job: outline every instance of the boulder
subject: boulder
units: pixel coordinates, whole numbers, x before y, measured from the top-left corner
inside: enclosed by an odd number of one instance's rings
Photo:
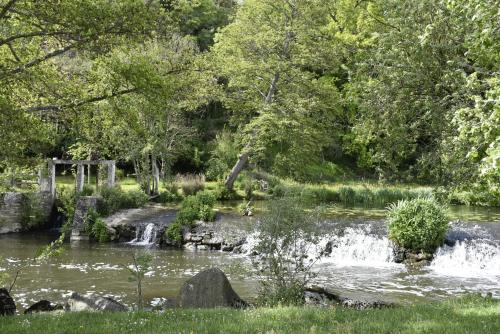
[[[14,315],[16,311],[16,306],[8,291],[9,290],[3,289],[5,288],[0,288],[0,316],[3,316]]]
[[[186,308],[202,308],[225,307],[242,308],[247,306],[247,303],[240,298],[233,289],[225,274],[218,268],[210,268],[199,273],[185,282],[180,291],[179,302],[180,300],[180,306]]]
[[[24,314],[30,314],[44,312],[50,312],[58,310],[63,310],[63,306],[59,304],[55,304],[53,305],[50,301],[44,300],[42,300],[32,305],[27,309],[24,312]]]
[[[70,296],[70,297],[65,306],[66,311],[103,311],[116,312],[127,311],[128,309],[126,306],[108,297],[104,297],[96,295],[87,295],[83,296],[75,292]]]
[[[324,288],[316,286],[308,286],[304,292],[304,299],[306,305],[327,307],[332,306],[340,306],[348,308],[352,308],[360,310],[364,309],[393,307],[394,304],[378,300],[366,298],[362,299],[355,299],[347,297],[343,297]]]

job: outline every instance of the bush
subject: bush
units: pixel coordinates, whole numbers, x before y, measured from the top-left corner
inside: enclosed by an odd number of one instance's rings
[[[303,293],[308,282],[316,275],[311,268],[323,254],[318,243],[317,224],[320,220],[318,211],[309,214],[305,212],[295,199],[285,198],[273,201],[269,204],[269,213],[263,217],[258,227],[259,241],[252,250],[259,255],[254,264],[257,270],[263,274],[259,296],[260,303],[269,306],[280,305],[298,305],[304,302]]]
[[[107,227],[105,223],[96,211],[91,209],[89,210],[85,219],[85,229],[89,236],[95,239],[99,242],[107,242],[109,239],[109,235]]]
[[[216,201],[215,194],[209,191],[202,191],[193,196],[189,196],[185,198],[181,205],[181,207],[177,214],[175,221],[166,229],[166,236],[171,240],[178,242],[182,241],[182,227],[185,226],[192,227],[195,220],[211,221],[215,220],[215,213],[213,209]]]
[[[432,252],[443,243],[448,227],[445,211],[436,201],[430,198],[418,198],[410,200],[402,200],[389,206],[387,215],[389,226],[389,237],[398,245],[413,251],[419,251]]]
[[[237,193],[233,190],[231,190],[227,189],[223,183],[217,183],[214,192],[214,194],[217,200],[229,200],[238,199],[238,197]]]
[[[175,183],[181,188],[184,196],[188,196],[196,194],[199,191],[203,190],[205,186],[205,179],[204,175],[198,175],[192,174],[182,175],[178,174],[176,177]]]
[[[181,198],[175,193],[173,193],[168,190],[164,190],[166,191],[160,193],[159,195],[155,200],[156,202],[161,203],[168,203],[177,201]]]
[[[122,209],[135,208],[142,207],[148,202],[149,198],[144,192],[140,191],[136,191],[124,192],[119,188],[115,187],[111,188],[106,187],[101,189],[100,193],[103,199],[103,200],[98,210],[100,214],[104,216],[108,216]]]
[[[182,241],[182,231],[183,225],[180,221],[176,220],[175,221],[171,223],[168,227],[165,232],[166,237],[170,240],[180,245]]]

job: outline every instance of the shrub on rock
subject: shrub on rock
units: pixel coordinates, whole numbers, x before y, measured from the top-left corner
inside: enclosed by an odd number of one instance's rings
[[[428,252],[432,252],[443,243],[448,228],[448,224],[444,208],[431,198],[418,198],[416,199],[399,201],[389,206],[387,215],[389,226],[389,238],[395,242],[398,246],[403,247],[411,251],[419,252],[421,251]]]

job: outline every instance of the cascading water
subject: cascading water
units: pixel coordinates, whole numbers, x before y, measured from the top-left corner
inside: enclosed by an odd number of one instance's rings
[[[434,259],[429,267],[432,271],[439,274],[448,276],[469,277],[496,277],[500,277],[500,245],[483,239],[477,240],[467,240],[459,241],[453,246],[444,246],[438,249]]]
[[[334,235],[328,238],[331,245],[331,253],[321,262],[329,262],[339,266],[390,266],[395,264],[392,245],[386,236],[379,236],[372,234],[369,226],[366,227],[346,228],[343,234],[339,235]]]
[[[129,242],[129,244],[141,246],[146,246],[151,245],[155,243],[157,230],[156,229],[156,225],[152,223],[148,223],[143,230],[139,226],[136,230],[136,238]]]

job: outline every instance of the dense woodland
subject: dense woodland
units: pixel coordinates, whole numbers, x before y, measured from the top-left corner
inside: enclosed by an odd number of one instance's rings
[[[0,167],[3,171],[38,166],[44,158],[117,159],[120,167],[145,179],[159,175],[165,179],[177,173],[204,173],[209,180],[224,180],[229,189],[241,169],[252,169],[303,182],[329,182],[361,178],[392,182],[439,185],[452,190],[473,192],[479,204],[498,203],[500,196],[500,7],[496,0],[243,0],[120,0],[0,0]]]

